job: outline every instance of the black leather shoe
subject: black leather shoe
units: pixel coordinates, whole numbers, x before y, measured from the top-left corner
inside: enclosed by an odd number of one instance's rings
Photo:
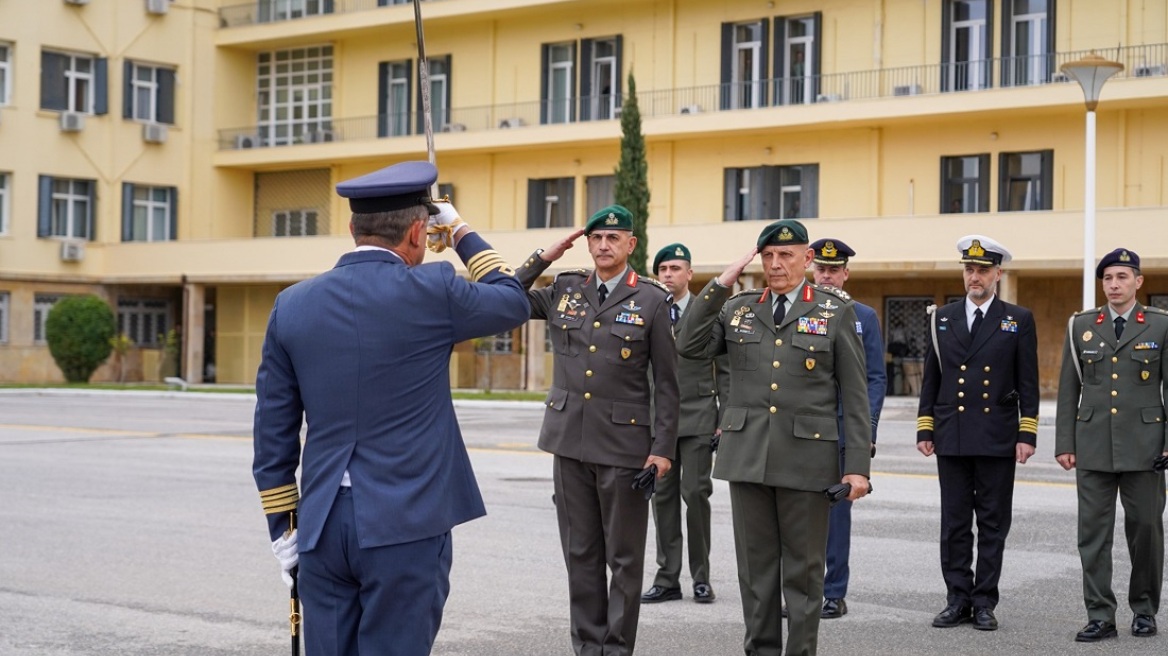
[[[976,608],[973,614],[973,624],[975,629],[986,631],[994,631],[998,629],[998,622],[992,610],[988,608]]]
[[[830,619],[841,617],[849,612],[844,598],[838,599],[824,599],[821,611],[821,618]]]
[[[693,598],[696,603],[711,603],[717,598],[709,583],[705,582],[695,582],[693,588]]]
[[[781,617],[783,618],[787,618],[789,617],[789,613],[787,608],[784,604],[781,608]]]
[[[656,603],[674,600],[679,600],[683,598],[680,588],[668,588],[656,585],[653,585],[650,589],[643,594],[641,598],[642,603]]]
[[[1110,638],[1114,638],[1118,636],[1116,625],[1114,623],[1101,620],[1090,620],[1084,628],[1078,632],[1075,638],[1075,642],[1095,642]]]
[[[1133,636],[1142,637],[1149,637],[1157,634],[1157,627],[1155,617],[1151,615],[1137,614],[1133,619],[1131,627],[1131,632]]]
[[[972,619],[972,610],[970,606],[955,604],[951,604],[933,618],[932,626],[940,628],[948,628],[957,626]]]

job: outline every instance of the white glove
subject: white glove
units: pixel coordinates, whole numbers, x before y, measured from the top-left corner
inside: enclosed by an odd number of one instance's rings
[[[279,562],[282,572],[282,577],[286,585],[291,589],[293,585],[291,570],[298,565],[298,533],[296,529],[289,534],[285,534],[272,543],[272,551]]]
[[[462,229],[468,227],[450,201],[439,200],[433,202],[441,211],[437,214],[430,216],[427,226],[427,247],[431,252],[439,253],[450,247],[454,247],[455,235]]]

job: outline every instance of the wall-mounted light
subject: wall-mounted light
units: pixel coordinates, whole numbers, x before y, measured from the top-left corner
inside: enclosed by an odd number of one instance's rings
[[[577,31],[581,31],[584,27],[582,23],[576,23],[575,22],[574,27]]]
[[[764,154],[768,156],[772,155],[773,151],[772,147],[768,146],[764,148]]]
[[[989,139],[992,141],[996,141],[999,137],[999,133],[995,131],[994,131],[989,134]]]

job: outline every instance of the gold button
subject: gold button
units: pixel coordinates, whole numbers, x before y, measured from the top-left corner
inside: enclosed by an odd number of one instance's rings
[[[600,328],[601,324],[599,321],[594,321],[593,326],[595,328]]]
[[[813,437],[815,438],[813,439],[820,439],[821,436],[820,433],[815,433]]]
[[[781,346],[782,342],[782,340],[780,339],[776,339],[775,341],[775,345],[777,346]]]
[[[744,339],[743,338],[739,338],[739,342],[742,343],[744,342]]]
[[[631,341],[631,335],[626,335],[624,339],[626,340],[624,341]]]
[[[593,371],[591,370],[587,370],[585,373],[586,377],[590,377],[593,375]]]
[[[1116,379],[1118,379],[1118,374],[1114,373],[1113,372],[1112,376],[1111,376],[1113,380]]]
[[[585,400],[587,400],[591,399],[591,394],[588,392],[587,391],[584,395]]]
[[[983,409],[985,414],[989,414],[990,413],[990,409],[991,408],[987,407]]]
[[[962,371],[966,371],[967,367],[964,364],[960,366],[960,370]]]
[[[596,352],[597,348],[595,345],[590,345],[589,350],[591,352]]]
[[[958,395],[959,398],[964,398],[964,392],[959,392]]]
[[[1118,358],[1114,356],[1110,359],[1113,363],[1117,363],[1118,362]]]
[[[988,399],[989,397],[988,393],[983,393],[982,398],[984,399]]]
[[[775,414],[777,412],[777,408],[774,406],[770,406],[769,410],[771,414]]]
[[[816,351],[814,346],[810,346],[809,349],[812,352]]]
[[[991,367],[989,366],[985,366],[984,369],[985,372],[989,372],[991,371]]]
[[[632,418],[630,421],[630,423],[635,425],[637,423],[635,418]]]
[[[561,328],[562,330],[566,330],[567,327],[566,324],[565,325],[561,325]]]
[[[990,381],[988,379],[983,381],[983,386],[989,387],[988,386],[990,385]]]
[[[958,381],[959,384],[964,384],[965,381],[964,378],[959,378]]]
[[[778,387],[777,383],[772,383],[770,387],[771,387],[772,390],[777,390],[778,388]]]
[[[772,367],[777,369],[778,368],[780,367],[780,362],[778,361],[773,361],[772,366]]]
[[[709,295],[705,295],[704,298],[704,300],[709,300],[710,298],[710,296]]]
[[[1116,390],[1112,390],[1110,394],[1114,397],[1118,395],[1118,393]]]
[[[963,407],[965,406],[959,406],[958,409],[959,412],[963,412],[965,408]]]
[[[1112,408],[1111,410],[1111,414],[1117,414],[1118,411],[1117,408]]]
[[[554,406],[554,402],[549,402],[548,405],[549,407],[553,407]]]

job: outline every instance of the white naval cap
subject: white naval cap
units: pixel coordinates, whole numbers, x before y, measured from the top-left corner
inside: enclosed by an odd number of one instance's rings
[[[1012,255],[1007,248],[992,238],[983,235],[973,234],[964,236],[957,241],[957,248],[962,254],[960,262],[978,264],[988,266],[999,266],[1012,260]]]

